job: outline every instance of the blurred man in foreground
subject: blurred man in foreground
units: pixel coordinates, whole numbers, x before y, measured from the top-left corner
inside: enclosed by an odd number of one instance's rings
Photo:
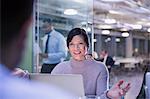
[[[12,71],[17,67],[21,59],[23,51],[25,47],[25,41],[27,36],[27,32],[30,25],[31,24],[32,16],[31,17],[33,6],[33,1],[31,0],[2,0],[1,3],[1,29],[0,50],[0,99],[48,99],[72,99],[72,98],[71,94],[67,93],[66,92],[61,90],[57,87],[50,85],[49,86],[38,83],[32,82],[30,82],[27,80],[16,77],[12,75]]]

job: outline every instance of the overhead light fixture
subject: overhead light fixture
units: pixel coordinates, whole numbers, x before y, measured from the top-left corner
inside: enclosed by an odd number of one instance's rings
[[[128,29],[127,28],[124,28],[120,29],[120,31],[128,31]]]
[[[105,23],[109,24],[113,24],[117,22],[116,21],[115,19],[105,19],[105,21],[104,19]]]
[[[150,26],[150,23],[146,23],[145,25]]]
[[[147,22],[142,21],[138,21],[135,23],[140,24],[145,24]]]
[[[134,51],[137,52],[140,50],[137,48],[135,48]]]
[[[113,27],[109,25],[99,25],[98,27],[101,29],[111,29]]]
[[[116,14],[123,15],[124,13],[119,11],[111,10],[109,10],[109,13],[112,14]]]
[[[106,43],[112,40],[111,39],[109,36],[106,40],[105,38],[105,41]]]
[[[114,14],[119,14],[119,12],[113,10],[109,10],[109,13]]]
[[[97,39],[93,39],[93,42],[97,42]]]
[[[73,9],[66,9],[64,12],[64,14],[69,15],[76,15],[78,13],[77,10]]]
[[[133,29],[142,29],[142,25],[138,24],[139,25],[135,24],[131,24],[125,23],[124,25]]]
[[[129,33],[128,32],[124,32],[120,35],[122,35],[122,37],[128,37],[129,35]]]
[[[80,23],[83,25],[92,24],[92,21],[84,21]]]
[[[139,19],[142,21],[147,21],[147,19],[143,18]]]
[[[80,3],[85,3],[85,1],[83,0],[74,0],[75,2]]]
[[[150,28],[148,28],[147,31],[150,32]]]
[[[102,30],[102,34],[108,35],[109,33],[110,35],[110,31],[108,30]]]
[[[129,25],[134,29],[142,29],[142,25]]]
[[[100,1],[107,2],[121,2],[125,0],[102,0]]]
[[[120,42],[120,38],[116,38],[115,40],[116,42]]]

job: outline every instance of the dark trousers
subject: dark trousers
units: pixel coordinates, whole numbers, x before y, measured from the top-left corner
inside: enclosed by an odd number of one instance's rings
[[[108,68],[109,74],[111,72],[111,68]]]
[[[42,66],[41,71],[41,73],[51,73],[51,72],[55,67],[58,63],[56,64],[45,64],[45,62]]]

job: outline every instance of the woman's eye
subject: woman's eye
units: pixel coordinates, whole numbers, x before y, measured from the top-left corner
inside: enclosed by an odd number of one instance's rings
[[[85,43],[80,43],[78,44],[83,46],[84,44]]]
[[[80,43],[78,44],[82,44],[84,43]]]
[[[69,46],[73,45],[74,44],[70,43]]]
[[[69,46],[72,47],[75,45],[71,43],[70,42]]]

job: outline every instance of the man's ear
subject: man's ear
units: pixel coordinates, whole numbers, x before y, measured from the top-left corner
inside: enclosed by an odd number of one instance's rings
[[[18,47],[21,48],[23,47],[24,49],[24,44],[21,44],[25,42],[30,25],[31,27],[32,17],[30,17],[23,25],[19,32],[20,32],[18,38]]]

